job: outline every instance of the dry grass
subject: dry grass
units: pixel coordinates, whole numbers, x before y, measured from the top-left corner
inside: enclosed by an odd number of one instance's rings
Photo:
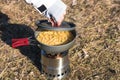
[[[78,34],[75,45],[70,49],[69,54],[71,70],[70,76],[69,77],[65,79],[72,80],[120,80],[120,27],[120,1],[118,0],[73,0],[73,2],[70,0],[64,0],[64,1],[68,6],[67,15],[65,16],[65,20],[68,21],[73,22],[77,25],[76,29]],[[10,42],[11,38],[15,38],[28,37],[33,35],[35,29],[37,28],[34,23],[36,20],[40,20],[45,19],[44,17],[34,10],[32,6],[25,4],[24,0],[0,0],[0,53],[0,80],[46,80],[44,76],[40,73],[40,53],[39,55],[40,50],[36,47],[34,46],[30,46],[22,47],[18,49],[14,49],[10,47],[11,43]],[[7,15],[9,18],[9,23],[7,20]],[[2,24],[6,24],[7,25],[2,25]]]

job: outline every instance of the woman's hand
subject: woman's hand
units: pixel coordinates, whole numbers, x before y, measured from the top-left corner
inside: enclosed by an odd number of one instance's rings
[[[58,20],[57,22],[54,18],[54,16],[51,16],[50,20],[49,20],[51,23],[53,27],[59,27],[64,19],[64,17],[66,13],[65,11],[62,16],[58,19]]]
[[[27,3],[32,4],[32,7],[33,5],[35,9],[49,19],[49,20],[52,24],[52,26],[56,26],[56,27],[60,26],[64,18],[65,13],[66,15],[66,10],[67,6],[68,5],[64,4],[65,3],[61,0],[26,0]],[[52,14],[52,18],[51,16]]]

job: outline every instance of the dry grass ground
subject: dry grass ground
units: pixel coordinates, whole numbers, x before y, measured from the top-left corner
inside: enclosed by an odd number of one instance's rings
[[[65,16],[65,20],[68,21],[75,23],[77,25],[76,29],[78,36],[77,36],[75,45],[69,50],[69,54],[71,71],[70,75],[64,80],[120,80],[120,1],[118,0],[72,0],[64,0],[64,1],[68,6],[67,15]],[[10,40],[13,38],[17,38],[28,37],[33,35],[35,30],[38,27],[33,23],[37,20],[47,19],[41,15],[36,11],[34,10],[32,6],[28,5],[22,0],[0,0],[0,80],[46,80],[46,79],[43,74],[40,73],[40,63],[39,58],[40,60],[40,55],[38,47],[32,46],[28,46],[22,47],[18,49],[13,49],[11,46]],[[9,17],[9,22],[8,20]]]

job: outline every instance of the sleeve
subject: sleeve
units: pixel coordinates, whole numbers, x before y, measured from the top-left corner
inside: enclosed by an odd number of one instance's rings
[[[65,11],[67,7],[61,0],[26,0],[27,3],[32,4],[35,9],[42,14],[48,18],[50,18],[50,14],[51,15],[56,19],[57,22],[61,16],[62,16]]]

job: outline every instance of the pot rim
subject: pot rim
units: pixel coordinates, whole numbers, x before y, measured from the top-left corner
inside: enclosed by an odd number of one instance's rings
[[[38,22],[37,20],[35,24],[38,26],[37,31],[42,30],[40,29],[49,30],[63,31],[70,31],[75,29],[76,25],[71,22],[63,21],[59,27],[54,26],[56,27],[52,27],[51,23],[46,20],[38,20]]]

